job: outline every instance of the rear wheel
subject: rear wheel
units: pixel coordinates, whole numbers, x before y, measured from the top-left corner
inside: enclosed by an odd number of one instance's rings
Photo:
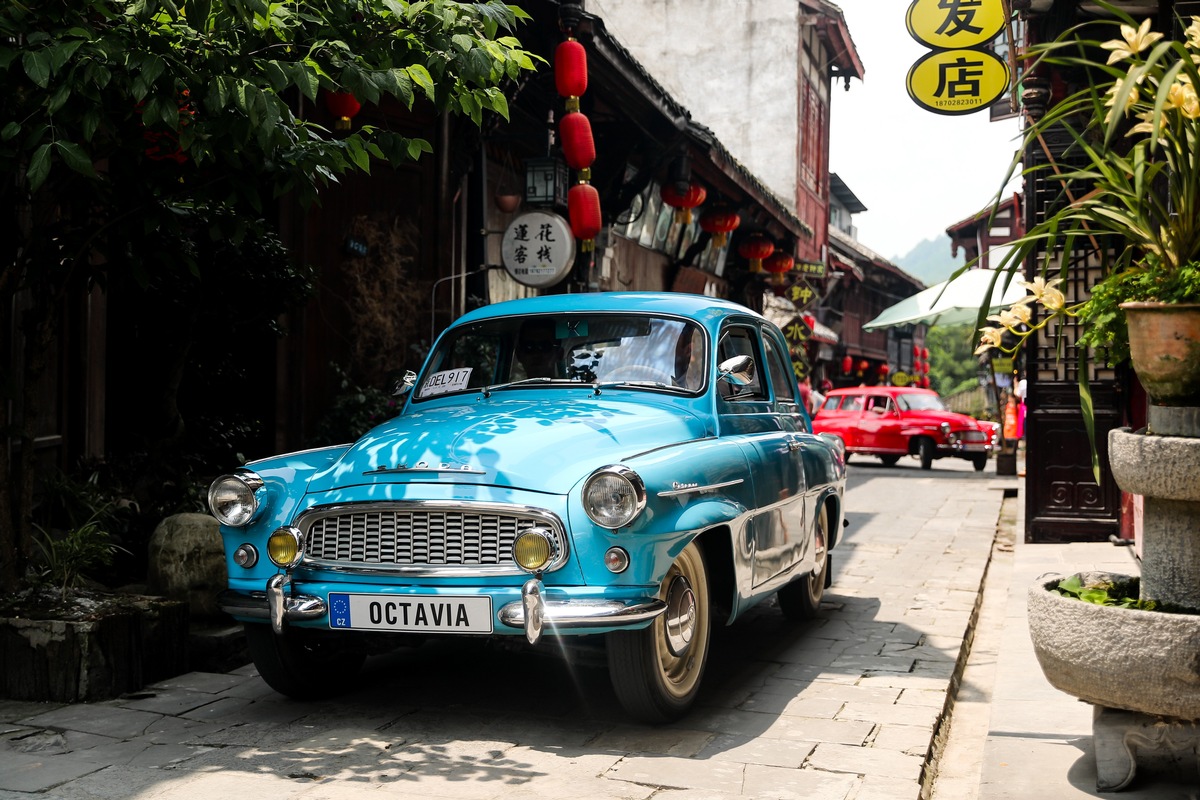
[[[972,456],[972,461],[975,471],[981,472],[985,469],[988,462],[988,458],[986,454]]]
[[[706,566],[700,549],[693,542],[683,550],[662,581],[658,597],[667,603],[667,609],[646,629],[614,632],[607,635],[607,651],[611,680],[619,701],[630,715],[649,723],[660,723],[678,719],[688,711],[697,696],[710,648],[711,610]]]
[[[804,577],[785,586],[778,591],[777,596],[781,611],[789,619],[800,621],[814,618],[822,601],[827,580],[830,561],[828,545],[828,516],[827,509],[823,504],[816,520],[813,545],[816,552],[817,565]]]
[[[933,440],[924,437],[919,440],[917,454],[919,458],[921,469],[926,470],[930,470],[934,459],[934,454],[935,450]]]
[[[360,670],[365,659],[364,653],[346,649],[325,636],[300,628],[292,628],[277,636],[268,624],[246,623],[244,627],[248,651],[260,675],[269,686],[282,694],[297,699],[309,700],[332,696],[348,687]]]
[[[884,455],[879,457],[884,466],[889,467],[895,466],[899,462],[900,456],[894,455]]]

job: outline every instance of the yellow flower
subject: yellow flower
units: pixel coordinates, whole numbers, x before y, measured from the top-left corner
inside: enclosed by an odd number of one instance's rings
[[[1108,97],[1105,101],[1105,105],[1112,108],[1115,104],[1124,84],[1125,80],[1119,78],[1114,80],[1112,87],[1107,93]],[[1139,88],[1135,85],[1131,87],[1125,102],[1123,113],[1127,116],[1131,108],[1133,108],[1140,98]],[[1105,116],[1105,122],[1109,123],[1112,111]]]
[[[1167,101],[1174,107],[1178,109],[1182,115],[1190,119],[1200,118],[1200,99],[1197,95],[1196,89],[1188,81],[1182,80],[1171,85],[1168,91]]]
[[[1013,305],[1010,309],[1003,310],[998,314],[988,316],[987,320],[997,322],[1005,328],[1011,330],[1022,324],[1028,324],[1031,318],[1031,312],[1027,305],[1020,303]]]
[[[982,354],[991,348],[1001,346],[1004,330],[992,327],[985,327],[980,329],[981,339],[981,343],[975,351],[976,355]]]
[[[1193,50],[1200,50],[1200,16],[1193,16],[1191,23],[1185,31],[1187,47]]]
[[[1116,39],[1101,44],[1102,48],[1112,51],[1107,62],[1109,65],[1130,57],[1153,45],[1157,41],[1162,38],[1163,34],[1150,31],[1151,20],[1147,17],[1137,29],[1125,24],[1120,25],[1121,34],[1124,40]]]
[[[1056,288],[1062,279],[1055,278],[1048,281],[1039,276],[1032,281],[1026,281],[1019,279],[1020,284],[1030,292],[1033,299],[1051,311],[1061,310],[1065,305],[1065,297],[1061,291]]]
[[[1162,141],[1162,132],[1165,128],[1167,121],[1165,115],[1160,116],[1157,127],[1154,123],[1154,114],[1153,110],[1148,110],[1137,116],[1141,121],[1129,129],[1126,136],[1132,136],[1143,133],[1148,134]]]

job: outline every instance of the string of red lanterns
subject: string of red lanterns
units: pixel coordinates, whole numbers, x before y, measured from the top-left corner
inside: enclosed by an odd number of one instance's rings
[[[602,213],[598,191],[590,183],[592,165],[597,157],[590,120],[580,110],[580,98],[586,91],[588,85],[586,52],[582,44],[573,38],[569,29],[567,39],[559,44],[555,52],[555,83],[558,93],[566,99],[566,112],[559,122],[559,133],[564,158],[569,166],[577,172],[578,182],[568,192],[567,202],[569,223],[574,236],[581,241],[580,251],[587,252],[594,250],[594,240],[602,228]]]

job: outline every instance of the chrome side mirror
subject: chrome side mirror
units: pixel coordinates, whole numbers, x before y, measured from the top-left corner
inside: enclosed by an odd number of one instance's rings
[[[718,380],[724,380],[735,386],[741,387],[748,385],[753,382],[755,371],[754,359],[748,355],[740,355],[729,358],[718,365]]]
[[[392,395],[398,397],[403,396],[410,392],[415,385],[417,376],[415,372],[411,370],[406,370],[401,378],[394,385]]]

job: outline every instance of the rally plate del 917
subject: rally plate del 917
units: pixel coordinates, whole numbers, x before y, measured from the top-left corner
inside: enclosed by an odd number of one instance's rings
[[[340,593],[330,593],[328,597],[329,605],[329,626],[336,629],[360,629],[457,634],[491,633],[494,629],[491,597],[484,595],[460,596],[430,595],[383,595]]]

